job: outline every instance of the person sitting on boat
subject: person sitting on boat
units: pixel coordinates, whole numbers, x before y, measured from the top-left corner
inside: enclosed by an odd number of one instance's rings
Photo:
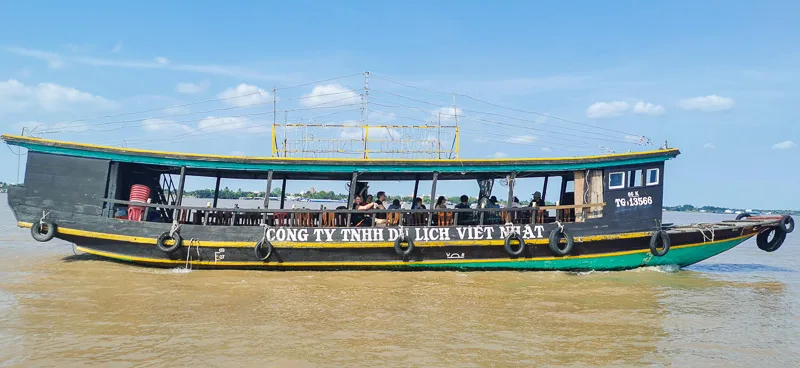
[[[545,206],[545,201],[541,197],[541,193],[537,191],[533,193],[533,199],[531,200],[530,207],[540,207]],[[544,216],[545,214],[543,209],[539,209],[530,215],[536,215],[536,223],[540,223],[544,221]]]
[[[473,212],[460,212],[457,214],[459,223],[463,223],[467,224],[473,221]],[[459,197],[460,203],[456,204],[455,207],[457,209],[470,209],[469,198],[466,194]]]
[[[391,205],[389,205],[388,209],[391,210],[399,210],[402,208],[399,199],[394,199]]]
[[[537,191],[533,193],[533,198],[532,198],[530,206],[533,207],[538,207],[545,206],[545,202],[541,197],[541,193]]]
[[[386,209],[384,203],[386,199],[385,192],[379,191],[377,194],[377,201],[375,201],[373,209],[381,210]],[[386,213],[376,213],[374,216],[376,226],[386,226],[387,221]]]
[[[369,194],[368,194],[365,199],[365,203],[372,203],[374,202],[374,198],[373,195]]]
[[[500,211],[493,211],[488,213],[487,223],[493,224],[500,223]],[[497,200],[496,196],[491,196],[487,202],[486,208],[494,208],[499,209],[500,207]]]
[[[351,219],[353,226],[371,226],[371,219],[369,216],[362,213],[355,213],[351,215]],[[366,211],[374,208],[376,203],[363,203],[363,199],[357,195],[354,199],[353,209],[360,211]]]
[[[426,206],[422,203],[422,199],[420,197],[416,197],[412,205],[411,209],[426,209]]]

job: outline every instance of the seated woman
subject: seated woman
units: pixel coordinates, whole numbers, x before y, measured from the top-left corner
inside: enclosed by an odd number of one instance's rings
[[[351,226],[372,226],[372,220],[369,216],[362,213],[355,213],[351,215]],[[353,210],[366,211],[374,208],[376,205],[374,202],[370,203],[363,203],[363,199],[358,195],[354,197]]]

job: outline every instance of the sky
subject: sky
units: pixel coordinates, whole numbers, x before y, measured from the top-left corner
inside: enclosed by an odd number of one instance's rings
[[[800,26],[797,21],[800,3],[789,1],[675,1],[658,3],[637,1],[503,2],[454,1],[354,2],[272,2],[140,1],[129,4],[87,1],[76,3],[26,1],[2,3],[0,29],[0,133],[19,134],[24,127],[29,134],[45,138],[163,150],[259,156],[271,156],[271,123],[276,122],[358,125],[365,120],[371,124],[416,125],[426,124],[459,125],[461,158],[574,156],[655,149],[666,143],[682,152],[666,166],[665,203],[800,210],[800,131],[796,109],[800,104]],[[358,138],[362,130],[349,128],[318,131],[287,129],[289,139],[304,137],[320,148],[323,138]],[[14,148],[0,150],[0,181],[16,182],[18,157]],[[371,132],[373,138],[400,137],[421,147],[431,134],[396,129]],[[439,194],[478,193],[473,182],[440,184]],[[309,186],[343,192],[344,183],[294,183],[296,191]],[[524,201],[541,184],[521,181],[518,191]],[[386,183],[386,189],[408,196],[408,183]],[[263,190],[263,183],[236,183],[229,186]],[[186,184],[191,188],[214,185],[202,180]],[[503,199],[504,187],[496,185],[494,194]],[[363,102],[367,70],[370,93]],[[445,127],[443,142],[453,142]]]

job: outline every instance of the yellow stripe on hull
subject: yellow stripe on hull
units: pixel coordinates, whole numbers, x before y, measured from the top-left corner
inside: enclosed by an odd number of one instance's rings
[[[394,242],[376,242],[360,243],[338,242],[273,242],[273,246],[285,248],[378,248],[394,247]],[[61,227],[57,227],[57,233],[96,239],[110,240],[134,243],[157,245],[157,238],[142,237],[96,232]],[[415,242],[415,246],[426,247],[467,246],[493,246],[504,245],[504,240],[457,240],[455,241],[439,241]],[[649,237],[652,233],[646,232],[633,232],[607,235],[593,235],[573,238],[575,242],[590,242],[608,240],[614,240]],[[251,242],[218,241],[196,240],[191,243],[192,246],[213,247],[249,248],[254,246],[258,239]],[[545,238],[539,239],[525,239],[526,244],[548,244],[549,240]],[[18,227],[30,228],[33,224],[25,222],[18,222]],[[189,239],[183,240],[188,246]]]

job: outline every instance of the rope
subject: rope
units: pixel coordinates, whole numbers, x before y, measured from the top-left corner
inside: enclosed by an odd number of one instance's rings
[[[190,264],[191,256],[191,249],[192,245],[195,245],[195,247],[197,255],[197,259],[200,260],[199,244],[199,240],[195,238],[193,238],[189,240],[189,246],[187,252],[187,257],[186,262],[185,269],[191,270],[191,262]]]
[[[559,227],[559,230],[562,234],[564,230],[564,226],[563,223],[562,225],[560,221],[556,221],[557,226]]]
[[[712,224],[708,224],[702,223],[704,224],[697,224],[698,229],[703,236],[704,240],[704,244],[706,242],[713,242],[715,238],[715,232],[714,228]],[[706,230],[710,232],[710,237],[706,235]]]

